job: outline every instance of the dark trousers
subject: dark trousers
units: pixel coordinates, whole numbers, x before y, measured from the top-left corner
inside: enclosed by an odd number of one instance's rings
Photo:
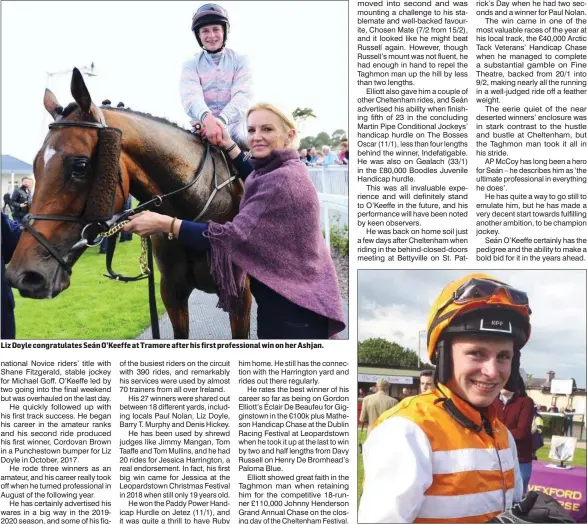
[[[257,335],[258,339],[290,339],[294,340],[315,339],[328,339],[328,319],[324,317],[318,316],[314,321],[294,322],[289,320],[277,318],[271,315],[264,315],[258,312],[257,319]]]
[[[2,310],[1,325],[1,339],[15,339],[16,330],[14,312],[12,308],[6,305],[6,311]]]
[[[302,307],[288,300],[258,280],[251,277],[250,281],[252,293],[257,303],[257,335],[259,339],[291,339],[295,340],[310,339],[328,339],[328,318]]]

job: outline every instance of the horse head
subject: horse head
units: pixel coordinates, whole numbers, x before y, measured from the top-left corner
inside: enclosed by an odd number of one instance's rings
[[[49,131],[34,161],[35,190],[29,215],[23,220],[21,237],[6,274],[7,281],[24,296],[32,298],[53,298],[69,286],[72,266],[100,231],[106,229],[106,222],[122,209],[128,190],[128,182],[120,165],[121,133],[119,129],[107,127],[102,110],[94,104],[80,72],[74,68],[71,83],[71,92],[75,101],[64,109],[51,91],[45,90],[44,105],[54,120],[49,126]]]

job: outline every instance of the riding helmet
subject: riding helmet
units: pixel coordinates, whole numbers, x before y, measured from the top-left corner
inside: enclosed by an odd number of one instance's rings
[[[224,8],[216,4],[209,3],[203,5],[197,10],[192,19],[192,23],[191,28],[200,46],[203,47],[199,34],[199,29],[204,26],[218,24],[223,26],[224,30],[223,43],[223,48],[225,45],[230,27],[228,13]]]
[[[452,375],[451,337],[458,334],[475,334],[489,336],[501,336],[514,340],[514,354],[510,378],[505,387],[509,389],[519,384],[520,351],[530,338],[530,310],[528,298],[526,294],[487,274],[473,273],[453,281],[444,288],[433,304],[428,320],[427,337],[428,355],[431,362],[436,365],[436,379],[445,385]]]

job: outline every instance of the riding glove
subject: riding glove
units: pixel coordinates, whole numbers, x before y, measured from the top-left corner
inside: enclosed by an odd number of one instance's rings
[[[575,522],[559,503],[552,497],[541,492],[529,491],[522,501],[515,504],[509,509],[487,522],[510,523],[518,524],[531,523],[571,523]]]

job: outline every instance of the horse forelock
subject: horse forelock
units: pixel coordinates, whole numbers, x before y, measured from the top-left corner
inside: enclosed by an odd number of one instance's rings
[[[71,102],[63,111],[61,114],[62,119],[67,117],[76,110],[79,109],[79,105],[75,102]]]

